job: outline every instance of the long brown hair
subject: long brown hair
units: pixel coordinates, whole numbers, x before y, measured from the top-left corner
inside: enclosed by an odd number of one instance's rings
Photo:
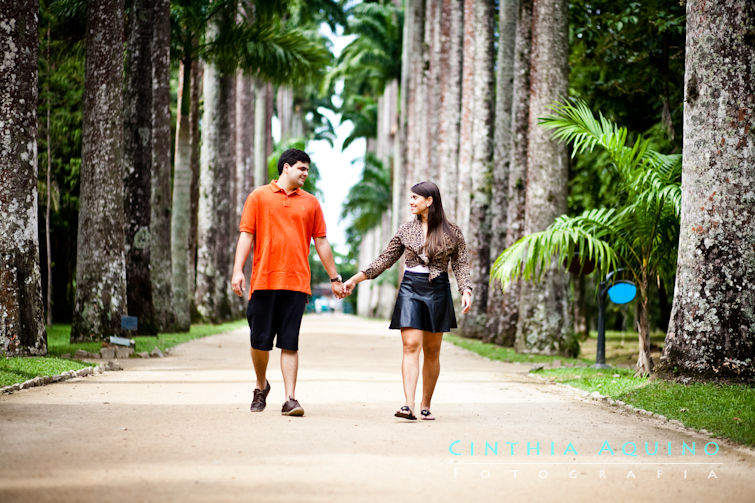
[[[440,192],[436,184],[428,181],[424,181],[414,185],[410,190],[414,193],[425,198],[432,197],[433,201],[428,208],[428,230],[425,242],[425,250],[429,259],[432,259],[436,254],[442,251],[444,239],[444,234],[452,235],[452,230],[450,222],[448,221],[444,212]],[[417,215],[418,220],[421,220],[421,216]]]

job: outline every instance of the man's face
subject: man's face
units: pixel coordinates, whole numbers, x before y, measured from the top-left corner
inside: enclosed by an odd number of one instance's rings
[[[288,179],[298,187],[302,187],[304,184],[308,175],[309,168],[309,164],[301,161],[298,161],[292,166],[288,164],[284,164],[284,169],[287,175]]]

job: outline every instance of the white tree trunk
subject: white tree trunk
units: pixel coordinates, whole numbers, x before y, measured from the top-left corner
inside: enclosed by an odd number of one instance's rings
[[[463,46],[463,0],[443,0],[440,18],[440,44],[443,49],[440,56],[440,116],[438,138],[439,144],[438,149],[439,163],[442,167],[438,176],[438,184],[442,197],[444,209],[448,218],[455,221],[457,213],[458,185],[459,140],[460,126],[462,50]]]
[[[688,0],[687,5],[687,22],[681,227],[673,307],[662,359],[664,369],[687,373],[753,379],[753,359],[755,352],[755,144],[752,127],[755,110],[755,53],[752,42],[755,19],[755,4],[747,0]]]
[[[538,118],[547,115],[551,104],[567,96],[568,88],[568,65],[567,2],[563,0],[535,0],[533,5],[532,45],[530,79],[530,96],[526,199],[525,208],[525,234],[543,230],[567,210],[568,180],[568,157],[565,145],[551,139],[551,132],[537,125]],[[522,283],[522,288],[516,346],[518,351],[554,354],[559,353],[565,354],[574,350],[570,340],[573,336],[568,306],[568,286],[567,273],[556,262],[546,272],[541,283]]]
[[[39,7],[37,1],[0,0],[0,49],[4,57],[0,60],[0,115],[4,124],[0,133],[0,352],[10,355],[45,355],[47,348],[41,281],[38,235],[37,154],[37,119],[38,45],[37,18]]]
[[[458,166],[456,223],[462,229],[464,236],[468,235],[470,214],[471,210],[470,201],[472,189],[472,166],[474,151],[474,129],[475,77],[475,31],[477,27],[475,17],[475,0],[464,0],[464,25],[462,75],[461,102],[460,142]]]
[[[269,182],[267,174],[266,145],[267,138],[266,131],[269,126],[266,122],[266,103],[267,99],[266,92],[266,86],[264,82],[258,81],[255,88],[254,113],[254,142],[253,146],[254,162],[254,185],[257,186],[265,185]]]
[[[475,3],[474,74],[474,88],[471,173],[472,177],[472,196],[470,202],[470,223],[466,236],[470,258],[470,277],[474,290],[475,300],[469,313],[462,320],[461,327],[463,335],[478,338],[485,337],[487,328],[487,308],[490,262],[490,219],[489,212],[493,156],[493,99],[495,95],[493,72],[494,67],[493,42],[495,11],[493,0],[480,0]]]
[[[124,250],[123,149],[123,4],[122,0],[92,0],[87,5],[87,32],[82,161],[80,176],[80,202],[77,253],[76,292],[71,334],[71,341],[98,340],[121,332],[120,317],[127,312],[125,254]]]
[[[191,303],[192,289],[189,282],[189,240],[191,213],[191,183],[192,179],[191,160],[192,149],[190,124],[191,72],[192,63],[189,59],[186,65],[183,61],[179,66],[175,158],[173,181],[171,221],[171,260],[173,300],[176,318],[176,329],[180,331],[188,331],[190,327]]]
[[[236,235],[239,231],[239,223],[246,198],[254,188],[253,180],[254,152],[254,114],[255,110],[254,89],[254,82],[252,77],[238,73],[236,84],[236,149],[235,153],[236,165],[233,202],[234,200],[234,211],[230,231],[231,235]],[[248,295],[242,295],[239,303],[233,298],[235,303],[242,314]],[[247,261],[244,268],[246,277],[250,277],[251,269],[251,257]],[[235,252],[236,241],[231,239],[231,258]]]
[[[197,285],[195,300],[198,312],[206,321],[217,322],[231,319],[233,315],[230,296],[231,250],[229,233],[231,214],[231,178],[235,171],[235,140],[234,136],[235,116],[235,75],[223,74],[211,63],[205,63],[204,76],[204,113],[202,121],[203,135],[201,159],[197,265]]]

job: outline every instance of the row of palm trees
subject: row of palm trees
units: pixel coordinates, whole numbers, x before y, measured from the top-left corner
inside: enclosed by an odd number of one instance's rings
[[[584,103],[568,101],[568,57],[567,2],[563,0],[501,0],[498,4],[498,54],[494,55],[495,2],[452,0],[409,0],[404,3],[399,106],[384,113],[397,119],[385,130],[379,126],[384,108],[366,106],[390,95],[380,87],[393,78],[372,70],[370,62],[391,53],[390,44],[376,44],[391,31],[362,30],[374,19],[401,21],[396,3],[388,2],[355,12],[353,51],[345,51],[336,73],[346,78],[345,114],[379,140],[367,145],[374,156],[364,169],[364,186],[380,183],[368,207],[369,191],[353,189],[343,211],[355,216],[354,228],[361,236],[360,262],[374,257],[400,222],[408,186],[426,178],[439,182],[447,211],[463,229],[469,243],[475,289],[474,309],[461,325],[462,334],[517,347],[517,351],[572,354],[579,350],[573,326],[568,276],[560,264],[575,261],[598,261],[601,276],[620,268],[638,285],[637,325],[639,330],[638,373],[649,374],[654,366],[649,354],[648,292],[650,283],[664,284],[669,291],[677,277],[674,304],[663,357],[663,369],[750,376],[755,342],[753,249],[736,237],[737,249],[719,242],[732,240],[735,225],[724,222],[721,211],[730,205],[732,215],[743,213],[748,224],[747,239],[753,239],[752,208],[742,206],[754,178],[752,138],[738,140],[749,162],[729,147],[732,139],[709,143],[707,155],[700,150],[701,140],[724,130],[724,117],[749,117],[738,110],[746,86],[725,86],[728,98],[719,116],[685,124],[684,159],[685,187],[682,183],[682,156],[668,156],[652,151],[646,139],[629,140],[627,130],[600,116],[596,119]],[[574,154],[599,147],[607,152],[617,207],[592,208],[577,216],[567,216],[568,174],[568,143]],[[716,15],[733,23],[734,31],[745,30],[752,13],[743,2],[716,2]],[[718,75],[708,74],[709,83],[699,83],[699,68],[688,68],[685,77],[695,95],[686,99],[685,117],[697,116],[694,101],[703,87],[711,92],[722,84]],[[704,169],[704,162],[711,155],[728,157],[727,167],[736,163],[736,180],[750,180],[737,187]],[[360,313],[387,315],[383,285],[360,291]],[[696,38],[691,44],[688,37],[687,57],[706,61],[718,53]],[[391,174],[393,204],[380,218],[365,215],[366,208],[383,209],[386,172]],[[704,31],[697,2],[687,2],[687,31]],[[711,36],[709,42],[739,48],[741,41],[732,31]],[[744,75],[752,61],[751,52],[736,62],[731,74]],[[378,47],[373,58],[351,56],[357,47],[369,44]],[[723,285],[735,276],[743,286],[734,294]],[[393,148],[379,151],[380,135],[391,137]],[[725,266],[719,251],[724,246],[734,266]],[[491,276],[503,282],[504,290],[488,282]],[[700,179],[708,180],[708,186],[691,188]],[[677,242],[681,234],[681,245],[677,267]]]
[[[272,151],[273,86],[305,86],[318,81],[332,58],[325,41],[317,32],[319,22],[344,16],[336,2],[329,0],[295,3],[236,0],[187,0],[133,1],[125,11],[123,0],[74,1],[59,0],[43,4],[43,19],[52,24],[57,18],[86,25],[83,121],[75,291],[71,340],[98,340],[121,332],[121,314],[138,316],[140,333],[189,329],[192,306],[202,319],[216,322],[236,317],[242,306],[226,290],[240,206],[237,202],[258,182],[267,181],[267,160]],[[3,197],[3,222],[14,222],[3,230],[4,266],[26,258],[3,277],[3,288],[15,294],[3,297],[2,347],[12,354],[43,354],[45,350],[45,322],[42,312],[36,210],[37,87],[40,31],[37,1],[3,3],[2,18],[12,29],[2,34],[9,59],[23,73],[8,75],[8,85],[3,84],[3,117],[23,117],[23,121],[7,122],[12,145],[23,145],[30,150],[26,156],[11,152],[3,168],[3,180],[8,180],[8,198]],[[171,57],[179,62],[175,162],[171,163],[171,124],[170,97]],[[303,125],[306,111],[279,100],[279,115],[286,111]],[[29,240],[17,240],[14,225],[24,229]]]

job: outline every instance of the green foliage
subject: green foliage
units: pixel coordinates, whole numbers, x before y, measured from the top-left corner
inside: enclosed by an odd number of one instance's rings
[[[500,346],[492,343],[487,343],[477,339],[464,338],[454,334],[445,334],[444,339],[458,346],[495,361],[526,363],[550,363],[556,361],[571,365],[580,364],[584,365],[589,362],[583,359],[567,358],[560,356],[550,356],[546,355],[517,353],[513,348]]]
[[[364,159],[364,165],[361,180],[350,189],[342,206],[341,219],[351,218],[351,223],[346,231],[348,245],[353,250],[358,250],[362,235],[366,232],[380,223],[382,216],[390,207],[392,199],[391,177],[390,170],[373,154],[367,153]]]
[[[597,262],[601,277],[611,270],[624,267],[638,284],[642,283],[643,274],[668,282],[673,273],[678,239],[681,196],[681,155],[663,155],[650,149],[648,141],[639,136],[630,147],[627,130],[608,120],[600,113],[596,119],[583,102],[575,101],[555,105],[553,115],[540,119],[541,126],[554,130],[554,138],[573,144],[573,154],[588,152],[599,146],[605,152],[619,182],[615,186],[619,205],[615,208],[589,209],[576,216],[562,215],[544,231],[525,236],[503,252],[492,266],[491,278],[499,279],[504,287],[514,278],[538,279],[554,257],[560,262],[571,263],[577,252],[581,260],[590,259]]]
[[[670,142],[666,151],[680,151],[681,144],[685,34],[685,7],[683,2],[660,0],[633,1],[593,0],[574,0],[569,2],[570,92],[603,111],[612,120],[625,125],[631,130],[648,133],[656,124]]]
[[[343,50],[338,59],[335,67],[328,75],[322,87],[329,90],[334,82],[339,79],[344,79],[344,96],[355,95],[368,95],[374,97],[381,95],[387,82],[400,79],[403,24],[403,11],[390,3],[359,3],[348,11],[349,18],[345,34],[356,36]]]

